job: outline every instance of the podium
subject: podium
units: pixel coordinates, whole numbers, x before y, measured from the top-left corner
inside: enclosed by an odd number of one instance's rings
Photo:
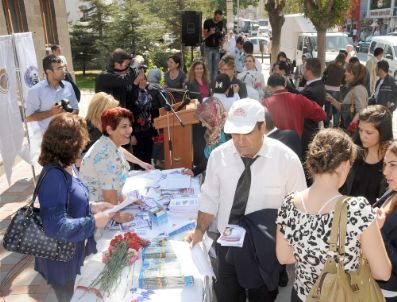
[[[161,108],[159,117],[154,119],[154,127],[159,130],[162,129],[164,136],[164,147],[165,169],[175,168],[179,168],[183,167],[192,169],[193,163],[193,142],[192,125],[200,123],[199,121],[194,115],[196,109],[183,109],[177,112],[185,127],[182,127],[172,112],[165,111],[165,109]],[[180,102],[172,105],[175,111],[180,106]],[[170,148],[172,151],[172,158],[170,155]],[[170,131],[170,136],[168,132],[168,124]]]

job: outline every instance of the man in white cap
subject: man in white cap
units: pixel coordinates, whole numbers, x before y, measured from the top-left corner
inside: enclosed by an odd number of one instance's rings
[[[229,224],[238,224],[245,215],[265,209],[278,209],[281,205],[285,196],[294,191],[298,191],[306,188],[306,184],[303,169],[298,156],[290,149],[278,141],[264,136],[266,129],[264,108],[258,101],[247,98],[234,102],[229,112],[224,128],[225,133],[230,133],[233,138],[212,151],[208,161],[206,176],[199,199],[199,210],[196,229],[191,233],[189,238],[192,246],[201,241],[210,223],[217,217],[217,229],[221,235]],[[248,296],[249,302],[264,301],[275,301],[278,292],[277,287],[279,281],[275,282],[276,286],[268,287],[265,280],[262,286],[255,288],[243,286],[234,266],[226,261],[226,255],[228,248],[216,243],[215,247],[218,267],[216,274],[217,280],[214,287],[218,302],[244,302]]]

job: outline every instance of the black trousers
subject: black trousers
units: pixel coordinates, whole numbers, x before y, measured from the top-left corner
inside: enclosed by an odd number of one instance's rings
[[[58,302],[70,302],[74,293],[74,286],[75,280],[72,280],[63,285],[57,284],[50,284],[54,291],[57,298]]]
[[[220,246],[217,242],[215,247],[217,256],[217,263],[218,265],[216,274],[217,278],[216,282],[214,284],[214,288],[217,299],[218,302],[246,302],[247,297],[249,302],[273,302],[277,298],[278,290],[269,291],[265,285],[259,288],[247,289],[241,287],[238,281],[234,266],[226,262],[225,258],[228,248]]]

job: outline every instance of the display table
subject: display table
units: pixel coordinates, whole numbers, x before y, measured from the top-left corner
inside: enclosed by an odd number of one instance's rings
[[[107,249],[112,238],[116,235],[121,233],[121,230],[114,230],[108,229],[96,234],[98,253],[87,257],[84,265],[81,270],[81,275],[77,276],[75,287],[76,289],[72,301],[82,301],[86,302],[95,301],[131,301],[132,297],[130,289],[138,286],[138,279],[142,264],[142,256],[131,266],[124,268],[119,283],[117,290],[108,297],[101,298],[93,292],[87,292],[87,288],[103,269],[105,265],[102,261],[102,252]],[[194,277],[194,284],[190,287],[165,289],[158,289],[154,290],[154,294],[150,296],[150,301],[196,302],[211,301],[211,293],[210,278],[201,275],[193,262],[190,247],[188,243],[180,240],[175,240],[171,236],[169,241],[183,269],[184,274],[188,274]],[[195,218],[192,214],[187,216],[168,214],[168,221],[160,225],[153,224],[151,229],[130,229],[130,231],[134,231],[144,239],[151,240],[161,235],[168,234],[192,222],[191,218]],[[138,191],[142,196],[146,196],[141,193],[153,194],[151,187],[153,178],[147,178],[148,173],[134,173],[129,177],[125,185],[123,192],[129,194],[133,191]],[[192,179],[191,192],[191,196],[197,196],[199,185],[197,179]],[[129,211],[138,211],[129,209]]]

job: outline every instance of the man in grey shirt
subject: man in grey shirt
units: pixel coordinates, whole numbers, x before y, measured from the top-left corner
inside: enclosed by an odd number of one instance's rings
[[[65,111],[60,103],[61,100],[68,100],[73,112],[77,114],[79,109],[77,99],[71,84],[65,80],[64,82],[66,71],[65,66],[61,59],[54,55],[48,55],[43,60],[43,69],[46,75],[46,79],[41,81],[32,87],[28,91],[26,103],[26,111],[27,121],[30,122],[37,121],[43,133],[45,132],[52,117],[52,116]]]

